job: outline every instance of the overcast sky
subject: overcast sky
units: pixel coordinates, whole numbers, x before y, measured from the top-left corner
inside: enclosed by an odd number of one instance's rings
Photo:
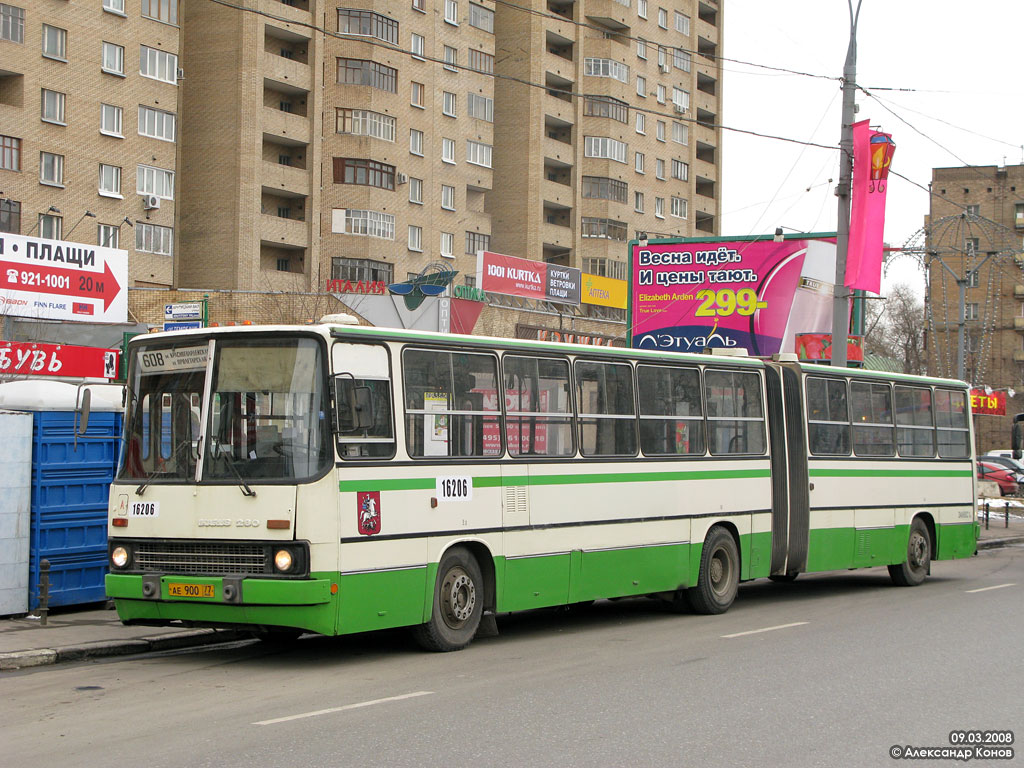
[[[1024,0],[864,0],[859,22],[857,82],[879,98],[858,94],[859,116],[892,136],[897,146],[892,169],[927,189],[933,168],[968,165],[1022,164],[1024,136]],[[838,152],[727,131],[723,131],[722,235],[765,234],[780,226],[805,231],[835,231],[837,214]],[[724,0],[724,57],[837,78],[842,74],[849,36],[848,0]],[[722,125],[835,147],[839,141],[842,85],[836,80],[781,73],[725,60]],[[885,236],[889,245],[902,245],[921,228],[929,206],[926,190],[890,175]],[[923,277],[907,258],[895,260],[883,285],[909,281],[923,294]]]

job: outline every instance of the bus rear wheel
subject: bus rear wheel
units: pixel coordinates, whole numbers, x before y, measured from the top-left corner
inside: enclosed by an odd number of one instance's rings
[[[480,568],[472,554],[462,547],[455,547],[445,553],[438,568],[430,621],[413,628],[414,639],[426,650],[444,652],[460,650],[468,645],[473,639],[479,626],[483,611],[484,585]]]
[[[909,535],[906,560],[902,563],[888,566],[888,571],[893,582],[898,586],[917,586],[924,581],[930,568],[931,554],[931,541],[927,527],[920,517],[914,519],[911,525]]]
[[[708,532],[702,549],[700,569],[696,586],[687,590],[686,596],[691,608],[698,614],[720,614],[725,612],[733,603],[737,594],[740,570],[739,565],[739,554],[735,541],[729,531],[720,526],[713,526]]]

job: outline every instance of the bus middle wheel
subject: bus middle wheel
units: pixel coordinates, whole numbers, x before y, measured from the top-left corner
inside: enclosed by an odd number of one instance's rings
[[[739,564],[739,554],[735,541],[729,531],[720,526],[713,526],[708,532],[702,549],[700,569],[696,586],[687,590],[686,595],[691,607],[698,614],[723,614],[733,603],[737,594],[740,573]]]

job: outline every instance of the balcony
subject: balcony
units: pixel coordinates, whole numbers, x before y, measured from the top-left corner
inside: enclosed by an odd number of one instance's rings
[[[1024,285],[1016,284],[1014,287],[1014,298],[1024,299]]]
[[[545,178],[542,182],[541,187],[542,199],[546,207],[550,204],[562,207],[568,207],[572,205],[574,201],[574,193],[572,187],[568,186],[568,182],[562,183]]]
[[[1013,353],[1013,362],[1024,362],[1024,350],[1015,350]]]
[[[570,165],[574,165],[575,153],[575,149],[573,145],[562,141],[545,136],[543,140],[543,149],[544,157],[548,159],[557,161],[561,164]]]
[[[694,22],[694,30],[698,36],[707,40],[712,43],[717,44],[719,41],[719,32],[718,28],[704,21],[698,17]]]
[[[571,227],[557,224],[552,224],[545,221],[542,226],[541,230],[542,240],[545,246],[550,246],[554,249],[570,249],[573,244],[573,232]]]
[[[270,107],[264,107],[262,125],[264,134],[271,137],[280,143],[293,144],[309,144],[311,133],[308,119],[304,116],[286,112]]]
[[[260,240],[262,244],[283,248],[305,249],[309,247],[309,226],[307,222],[294,219],[288,219],[266,214],[261,214],[260,221]]]
[[[261,183],[264,193],[276,195],[282,197],[309,197],[310,191],[309,171],[269,161],[264,161],[261,177]]]
[[[312,86],[312,72],[310,66],[294,59],[289,59],[270,52],[264,51],[262,57],[262,69],[265,79],[271,81],[276,85],[283,85],[298,89],[308,94]]]
[[[632,19],[636,17],[636,12],[627,5],[621,4],[615,0],[587,0],[586,7],[586,20],[607,27],[611,30],[618,31],[629,31]]]
[[[259,0],[258,7],[259,12],[269,14],[269,18],[274,18],[307,26],[312,24],[312,17],[310,13],[307,0],[291,0],[287,3],[276,0]]]
[[[717,170],[714,165],[698,158],[694,164],[692,169],[696,174],[698,187],[703,182],[709,183],[713,185],[717,178]]]

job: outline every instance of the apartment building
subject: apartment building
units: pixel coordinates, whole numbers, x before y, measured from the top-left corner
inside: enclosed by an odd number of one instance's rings
[[[933,168],[931,205],[926,230],[928,277],[926,300],[927,353],[930,374],[955,377],[959,374],[959,334],[962,316],[964,332],[963,377],[977,387],[1015,394],[1007,399],[1006,416],[975,415],[976,446],[979,452],[1009,447],[1011,415],[1024,411],[1024,274],[1022,270],[1022,238],[1024,234],[1024,165]],[[964,287],[964,309],[961,317],[960,287]]]
[[[171,286],[176,245],[175,221],[179,79],[177,6],[167,0],[92,0],[80,3],[54,3],[41,0],[19,0],[0,4],[0,231],[122,248],[130,251],[129,276],[135,286]]]
[[[579,268],[589,273],[621,279],[626,277],[626,241],[645,231],[651,238],[718,234],[720,212],[720,113],[722,12],[716,0],[529,0],[496,6],[496,72],[504,77],[496,81],[495,175],[502,180],[488,200],[497,250]]]

